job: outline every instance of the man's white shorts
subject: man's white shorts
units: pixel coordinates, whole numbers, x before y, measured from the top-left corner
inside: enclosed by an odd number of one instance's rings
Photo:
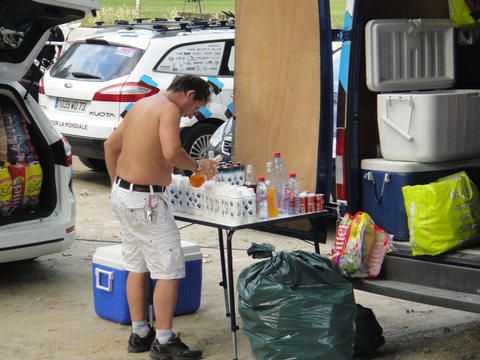
[[[181,246],[180,233],[168,204],[168,198],[162,193],[137,192],[121,188],[114,183],[110,198],[111,207],[115,215],[119,218],[122,242],[122,251],[125,269],[131,272],[141,273],[150,272],[151,279],[179,279],[185,277],[185,258]]]

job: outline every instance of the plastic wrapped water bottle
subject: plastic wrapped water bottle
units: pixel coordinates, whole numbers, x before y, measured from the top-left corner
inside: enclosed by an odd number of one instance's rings
[[[255,193],[257,185],[255,181],[254,174],[253,165],[251,164],[247,164],[246,169],[246,180],[244,185],[248,188],[252,188]]]
[[[256,207],[257,205],[257,215],[258,219],[263,220],[268,219],[268,189],[266,184],[265,183],[265,178],[263,177],[259,177],[258,179],[256,196],[257,202]]]
[[[288,214],[290,215],[294,215],[299,214],[300,210],[299,209],[299,186],[297,178],[295,173],[291,173],[289,183],[288,181],[286,196],[288,208]]]
[[[270,182],[270,186],[277,189],[277,202],[278,210],[279,214],[287,214],[287,206],[285,201],[285,197],[287,185],[289,180],[289,176],[287,170],[287,168],[282,158],[280,152],[274,153],[274,158],[272,172]]]

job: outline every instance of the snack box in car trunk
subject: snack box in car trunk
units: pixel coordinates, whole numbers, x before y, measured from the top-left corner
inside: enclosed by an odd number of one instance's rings
[[[476,185],[480,186],[480,159],[432,163],[422,163],[406,161],[391,161],[379,158],[362,160],[361,164],[362,182],[362,210],[368,213],[379,227],[393,235],[395,240],[404,241],[409,240],[408,225],[402,190],[403,186],[427,184],[441,178],[464,170]]]
[[[367,85],[370,90],[380,92],[377,96],[377,117],[381,149],[383,158],[398,161],[437,162],[480,157],[480,90],[460,89],[450,89],[455,83],[455,30],[449,19],[376,19],[368,22],[365,29]]]
[[[94,306],[96,314],[103,318],[123,324],[130,324],[131,320],[128,305],[126,294],[126,280],[129,272],[123,267],[123,257],[121,251],[121,244],[96,248],[97,249],[93,257],[92,268],[92,278],[94,298]],[[180,280],[177,303],[174,316],[197,312],[200,306],[202,278],[202,254],[198,245],[193,243],[182,241],[182,249],[185,255],[186,277]]]

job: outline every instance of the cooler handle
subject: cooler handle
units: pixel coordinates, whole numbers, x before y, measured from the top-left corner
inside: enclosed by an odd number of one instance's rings
[[[112,292],[113,288],[112,284],[114,276],[114,272],[112,271],[107,271],[99,268],[95,268],[96,286],[97,289],[104,290],[110,292]],[[105,286],[101,285],[100,281],[101,277],[101,274],[106,275],[108,280],[108,286]]]
[[[408,141],[412,141],[413,137],[409,134],[412,120],[413,110],[413,101],[412,97],[406,98],[400,98],[392,99],[390,96],[387,100],[387,116],[380,116],[380,119],[387,125]],[[410,108],[409,127],[408,132],[407,132],[391,120],[390,120],[388,115],[390,111],[388,111],[391,106],[391,102],[393,102],[394,101],[408,101],[408,104]]]
[[[406,139],[408,141],[412,141],[413,137],[406,132],[391,120],[383,116],[380,117],[380,118],[385,124],[389,126],[400,135]]]

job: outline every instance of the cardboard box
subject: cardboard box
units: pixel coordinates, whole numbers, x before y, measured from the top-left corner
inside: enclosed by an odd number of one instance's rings
[[[128,273],[123,266],[123,257],[121,253],[121,244],[97,248],[92,260],[92,280],[94,299],[94,306],[96,314],[103,318],[123,324],[130,324],[131,321],[126,294],[126,281]],[[186,277],[180,280],[177,304],[174,315],[177,316],[196,312],[200,306],[202,277],[202,255],[199,246],[190,242],[182,241],[182,249],[185,255],[186,265]],[[147,310],[147,320],[148,318],[148,308]]]

